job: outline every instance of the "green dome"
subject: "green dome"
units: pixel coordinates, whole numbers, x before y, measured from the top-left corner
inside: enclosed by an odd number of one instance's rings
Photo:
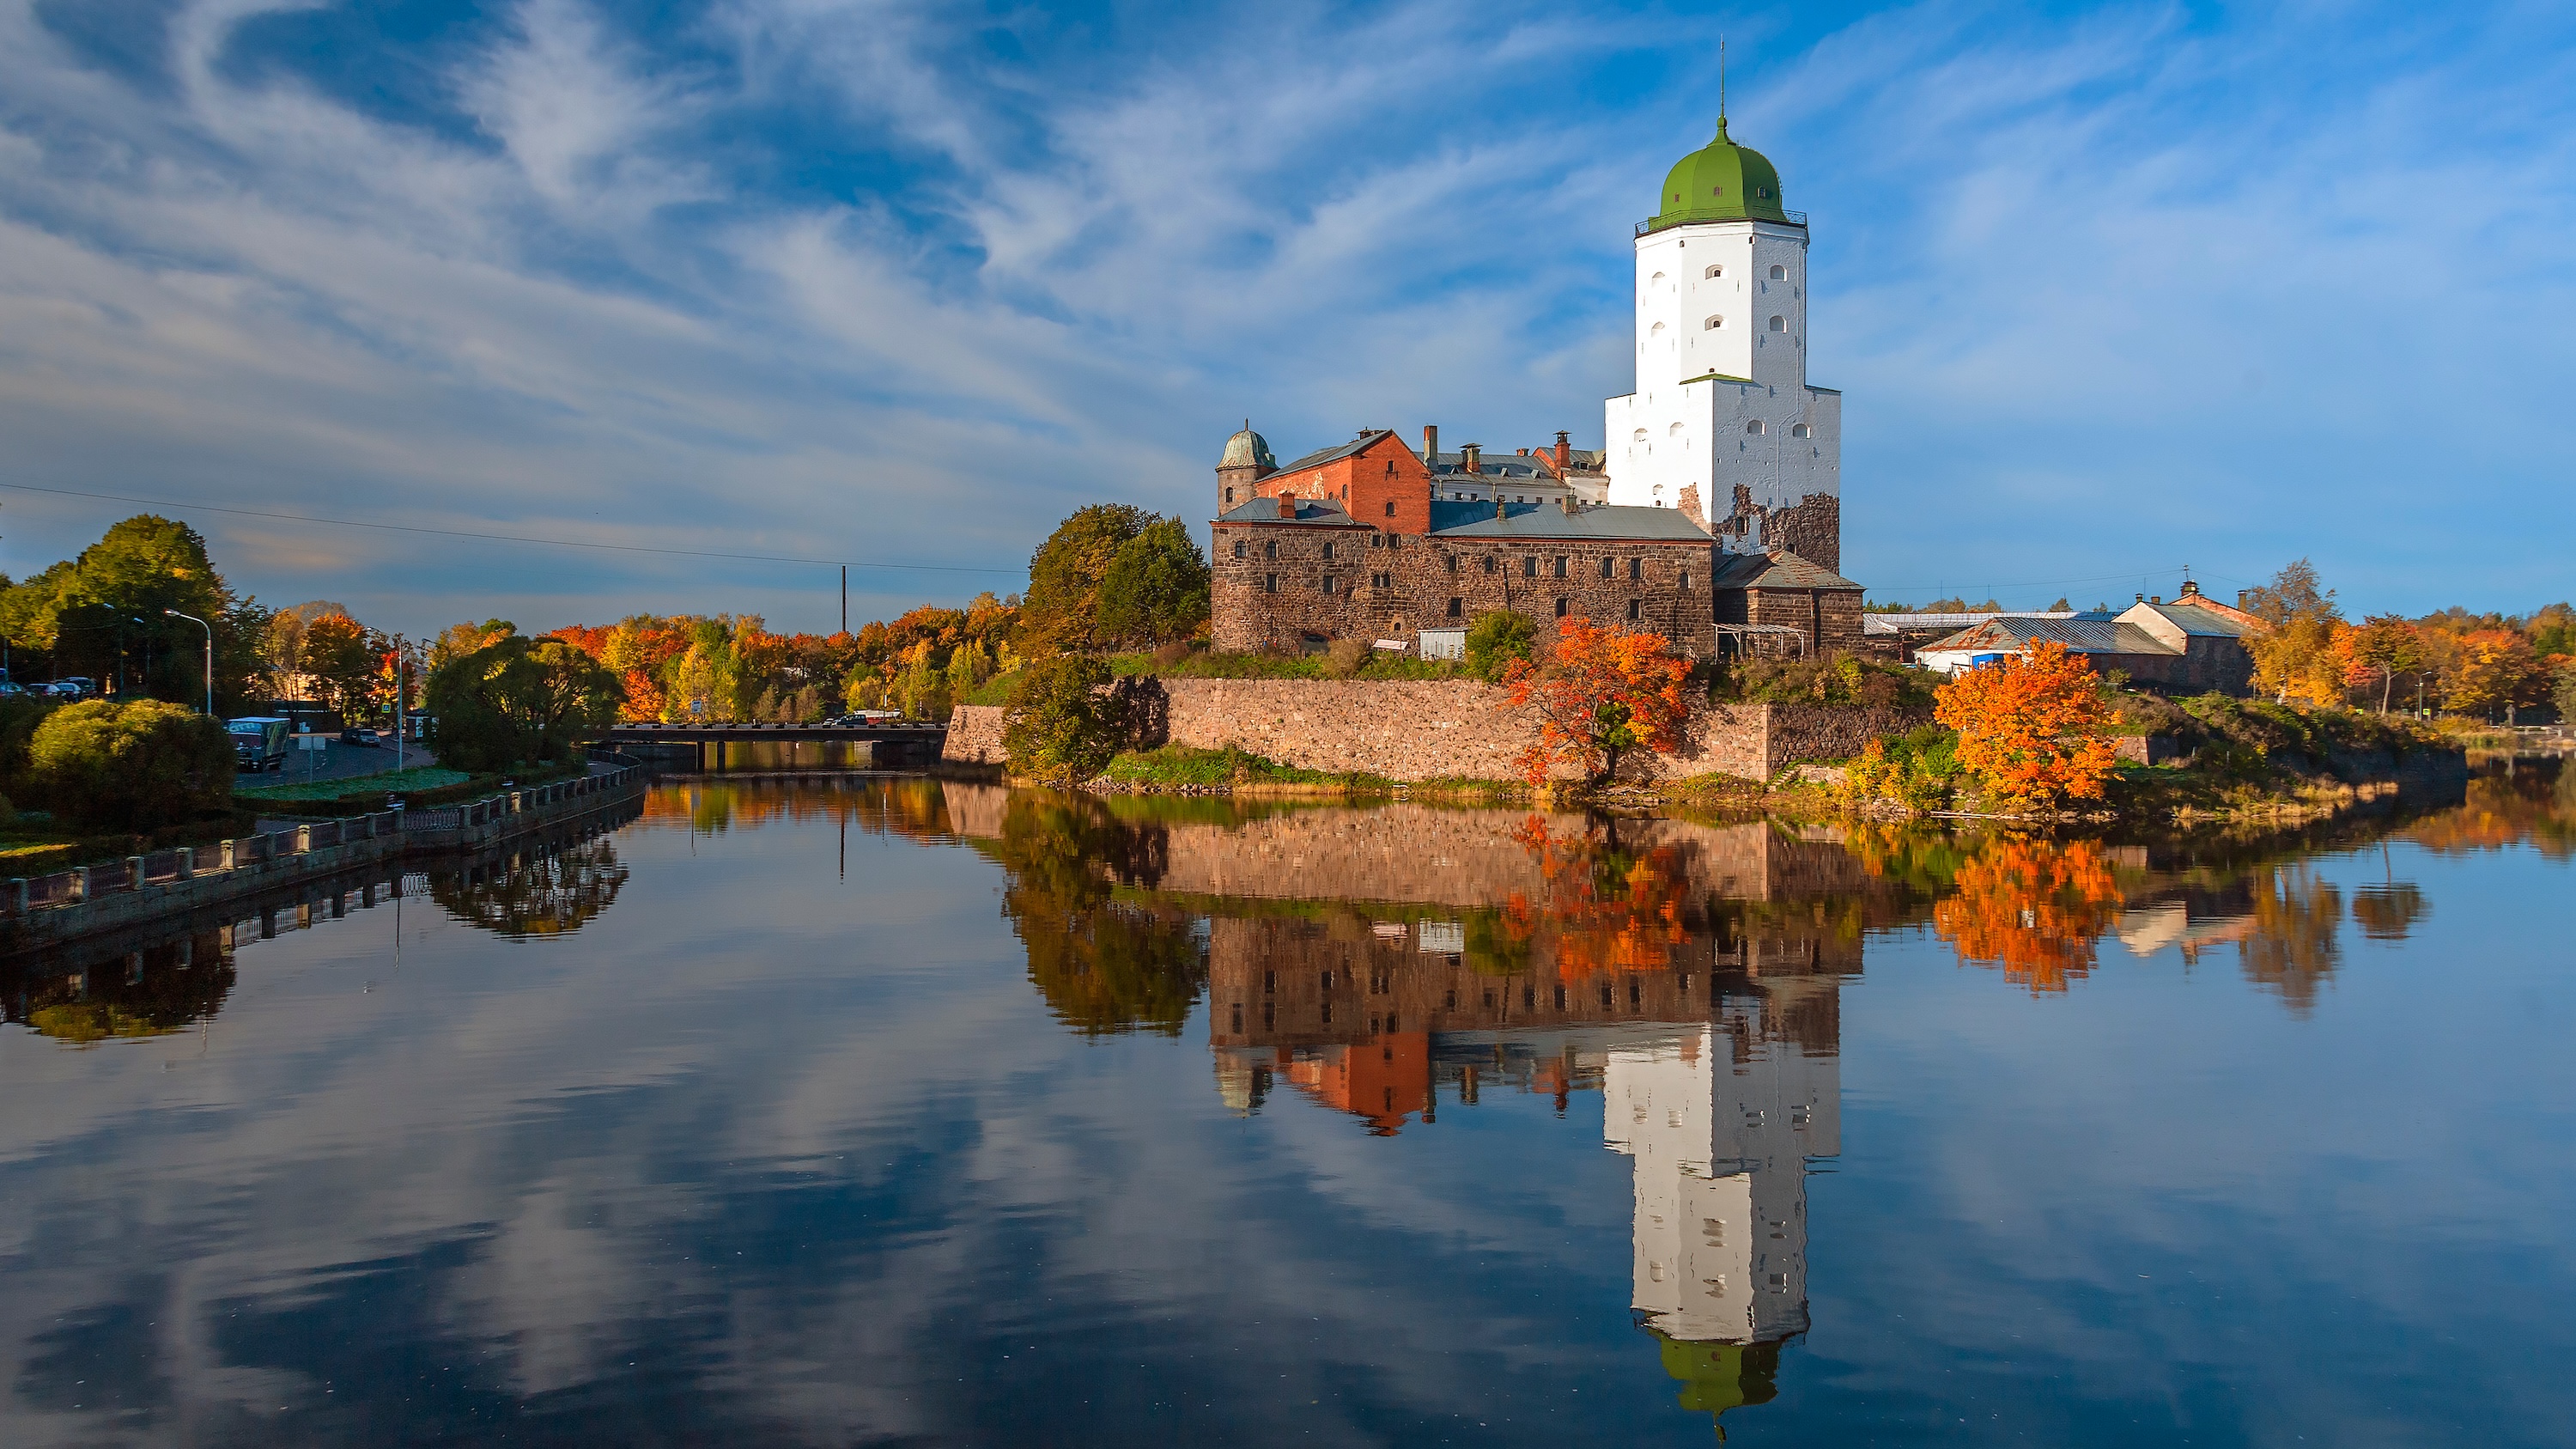
[[[1661,195],[1658,213],[1643,229],[1649,231],[1686,223],[1725,220],[1765,220],[1785,223],[1803,221],[1783,211],[1777,169],[1759,153],[1730,141],[1725,120],[1721,116],[1715,139],[1707,146],[1684,157],[1671,169]]]

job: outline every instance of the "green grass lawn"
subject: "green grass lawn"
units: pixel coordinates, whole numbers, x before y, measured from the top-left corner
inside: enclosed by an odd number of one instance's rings
[[[363,776],[235,789],[235,798],[248,801],[303,801],[335,799],[356,794],[415,793],[458,784],[471,778],[466,772],[434,766],[410,768]]]

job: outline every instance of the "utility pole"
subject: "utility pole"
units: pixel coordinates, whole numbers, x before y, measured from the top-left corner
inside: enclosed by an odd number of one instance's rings
[[[407,647],[405,637],[399,633],[395,637],[396,647],[394,661],[395,710],[394,716],[397,756],[397,774],[403,768],[405,739],[407,734],[406,716],[407,694],[405,675],[407,660]]]
[[[848,569],[845,563],[840,569],[840,632],[844,634],[848,633]]]
[[[205,713],[211,719],[214,715],[214,672],[211,627],[206,621],[173,609],[165,609],[163,614],[199,623],[205,634]]]

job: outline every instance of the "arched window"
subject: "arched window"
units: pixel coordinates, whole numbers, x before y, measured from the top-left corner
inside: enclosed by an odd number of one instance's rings
[[[1748,421],[1745,430],[1748,435],[1762,435],[1765,431],[1765,424],[1761,419]]]
[[[1660,321],[1654,323],[1650,329],[1650,336],[1660,336],[1665,330],[1665,324]]]
[[[1724,273],[1723,265],[1712,265],[1705,269],[1704,279],[1716,279],[1722,277]]]
[[[1659,271],[1651,276],[1648,284],[1650,288],[1660,287],[1666,281],[1666,274]]]
[[[1632,441],[1638,442],[1642,442],[1646,441],[1648,434],[1647,430],[1643,428],[1639,428],[1634,431]]]
[[[1723,315],[1711,315],[1704,320],[1704,330],[1716,330],[1722,328],[1724,321]]]
[[[1679,437],[1683,435],[1686,425],[1680,422],[1674,422],[1668,429],[1668,436]]]
[[[1786,270],[1783,265],[1775,264],[1768,269],[1768,279],[1777,281],[1786,279]]]
[[[1768,319],[1768,330],[1774,333],[1785,333],[1786,329],[1785,316],[1775,315]]]
[[[1793,438],[1804,439],[1812,436],[1810,426],[1804,423],[1800,423],[1792,426],[1790,433]]]

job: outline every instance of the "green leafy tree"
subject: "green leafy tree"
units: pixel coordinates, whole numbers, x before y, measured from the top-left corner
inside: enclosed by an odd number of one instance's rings
[[[1066,654],[1024,668],[1013,683],[1006,709],[1005,747],[1013,774],[1038,782],[1071,785],[1096,777],[1117,751],[1124,726],[1118,702],[1104,691],[1112,676],[1105,662]]]
[[[2552,693],[2552,701],[2562,722],[2576,723],[2576,665],[2560,670],[2555,677]],[[2576,779],[2576,769],[2563,772],[2571,779]]]
[[[922,719],[944,719],[948,711],[943,675],[933,658],[933,646],[925,639],[914,646],[907,656],[907,667],[901,683],[904,712],[912,717]]]
[[[1499,683],[1513,660],[1534,660],[1537,635],[1536,622],[1517,612],[1496,610],[1481,614],[1473,621],[1465,641],[1465,663],[1470,674],[1489,683]]]
[[[176,704],[154,700],[122,702],[95,699],[54,710],[36,727],[29,745],[28,778],[35,792],[54,812],[89,828],[146,831],[189,820],[203,811],[222,808],[229,800],[235,764],[234,748],[221,722]]]
[[[952,653],[945,671],[946,692],[952,704],[964,701],[974,689],[992,677],[994,671],[992,659],[980,643],[971,640],[958,646]]]
[[[427,711],[436,720],[436,738],[442,762],[466,770],[489,770],[566,758],[576,740],[613,726],[624,703],[624,688],[616,674],[570,643],[553,638],[530,640],[511,629],[483,648],[447,659],[431,671],[427,689]]]
[[[1029,590],[1023,603],[1019,621],[1022,634],[1037,649],[1050,652],[1088,649],[1110,642],[1101,629],[1101,590],[1103,581],[1126,545],[1158,521],[1158,516],[1129,504],[1097,504],[1080,509],[1065,519],[1031,557]]]
[[[665,701],[663,716],[665,722],[729,722],[735,717],[733,684],[720,655],[711,654],[702,644],[694,643],[671,663],[664,691]]]
[[[1211,617],[1212,571],[1186,525],[1176,517],[1155,522],[1121,545],[1100,581],[1098,632],[1110,640],[1127,643],[1159,644],[1166,640],[1187,637]]]
[[[35,677],[31,650],[55,676],[81,674],[102,680],[124,679],[128,691],[182,703],[200,702],[205,694],[204,635],[196,624],[171,615],[170,610],[207,622],[215,636],[217,710],[229,712],[256,693],[262,674],[258,658],[268,614],[234,595],[212,565],[202,537],[183,524],[150,514],[119,521],[74,560],[53,564],[25,582],[0,591],[0,633],[6,633],[19,677]]]

